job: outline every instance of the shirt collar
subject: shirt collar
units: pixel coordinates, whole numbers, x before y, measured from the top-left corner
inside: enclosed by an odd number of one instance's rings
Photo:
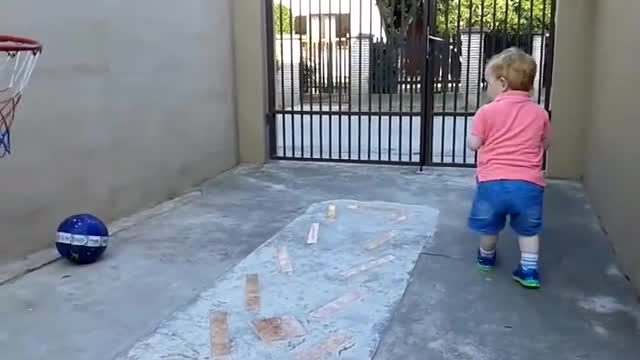
[[[525,91],[522,91],[510,90],[501,94],[496,97],[495,101],[498,101],[508,99],[524,99],[528,100],[530,99],[529,92]]]

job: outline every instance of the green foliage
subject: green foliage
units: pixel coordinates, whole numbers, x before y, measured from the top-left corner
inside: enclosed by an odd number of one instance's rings
[[[436,30],[438,34],[456,33],[459,29],[463,30],[482,27],[486,31],[498,31],[510,33],[518,33],[539,32],[543,30],[548,30],[551,19],[551,0],[436,0],[436,13],[437,19]]]
[[[549,29],[549,25],[551,21],[551,0],[436,0],[436,33],[441,35],[446,34],[451,34],[471,28],[482,28],[486,31],[497,31],[509,33],[517,33],[538,32]],[[385,30],[388,35],[396,35],[403,36],[407,29],[406,24],[422,17],[425,0],[376,0],[385,24]]]
[[[280,4],[274,4],[273,8],[274,14],[273,13],[274,21],[274,32],[276,35],[283,34],[292,34],[292,17],[291,10],[287,6]],[[243,0],[235,0],[238,1],[245,1]]]

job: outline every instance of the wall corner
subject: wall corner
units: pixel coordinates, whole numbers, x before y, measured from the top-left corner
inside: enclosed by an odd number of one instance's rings
[[[266,66],[266,30],[265,1],[259,0],[244,0],[240,1],[234,1],[232,6],[235,92],[235,110],[238,132],[238,150],[240,163],[263,164],[268,158],[268,146],[266,133],[267,93],[268,74]]]

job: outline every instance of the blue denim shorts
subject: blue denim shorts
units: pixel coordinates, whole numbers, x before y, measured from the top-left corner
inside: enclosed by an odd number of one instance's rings
[[[487,235],[495,235],[504,229],[508,215],[510,219],[510,225],[517,234],[523,236],[531,236],[538,235],[541,231],[543,223],[542,219],[544,187],[527,181],[507,180],[479,182],[468,221],[469,227],[476,232]]]

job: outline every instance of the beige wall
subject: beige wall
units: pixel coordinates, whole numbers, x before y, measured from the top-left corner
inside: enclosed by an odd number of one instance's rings
[[[53,244],[56,226],[65,216],[78,212],[92,212],[108,221],[172,197],[237,163],[232,68],[232,35],[231,0],[196,0],[179,2],[164,0],[112,1],[59,0],[55,1],[3,0],[0,15],[1,31],[39,38],[45,45],[45,51],[31,81],[15,124],[13,156],[0,160],[0,263]]]
[[[637,17],[640,12],[640,0],[596,0],[594,27],[593,65],[592,70],[593,81],[591,102],[584,105],[591,113],[591,121],[588,128],[585,174],[585,182],[589,193],[621,261],[636,287],[640,289],[640,229],[637,224],[640,213],[640,150],[639,143],[640,125],[639,116],[640,104],[637,86],[640,82],[640,43],[635,38],[640,32],[640,22]]]
[[[265,162],[268,156],[267,147],[268,146],[266,121],[267,105],[267,89],[266,46],[267,42],[265,16],[265,0],[235,0],[233,4],[233,15],[235,46],[234,51],[236,94],[236,112],[239,133],[238,139],[240,162],[260,164]]]
[[[548,176],[556,178],[579,179],[584,175],[584,162],[585,130],[590,114],[589,103],[592,78],[591,73],[591,51],[593,12],[593,0],[557,0],[553,79],[551,103],[552,117],[553,142],[549,157],[548,170]]]

